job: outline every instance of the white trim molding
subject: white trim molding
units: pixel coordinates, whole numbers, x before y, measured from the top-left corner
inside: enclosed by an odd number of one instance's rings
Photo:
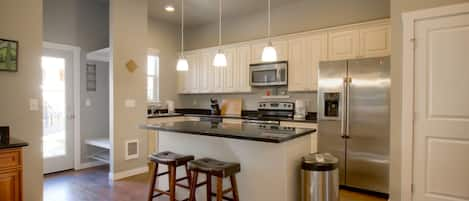
[[[469,13],[469,3],[463,3],[454,5],[440,7],[404,13],[402,14],[403,30],[403,39],[402,82],[402,105],[401,128],[401,173],[400,200],[411,201],[412,199],[413,169],[413,153],[414,119],[414,75],[415,71],[414,54],[414,48],[416,40],[414,30],[416,22],[422,20],[438,17],[449,16],[458,14]]]
[[[149,171],[149,167],[147,166],[142,166],[144,167],[140,167],[129,170],[119,172],[115,173],[110,172],[109,175],[109,179],[114,181],[137,175],[145,173]]]
[[[81,106],[80,101],[81,103],[80,94],[80,65],[81,59],[80,55],[81,51],[81,48],[76,46],[62,44],[44,41],[43,44],[43,48],[47,48],[60,50],[71,51],[73,54],[73,87],[74,121],[73,125],[74,129],[74,169],[81,169],[81,152],[80,154],[81,149],[80,144],[81,146],[80,139],[81,139],[80,132],[81,132],[80,127],[80,112]]]

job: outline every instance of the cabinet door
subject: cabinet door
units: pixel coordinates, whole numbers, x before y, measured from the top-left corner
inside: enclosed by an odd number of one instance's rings
[[[250,74],[249,67],[251,54],[251,50],[250,46],[246,45],[244,45],[237,48],[237,57],[236,62],[237,62],[236,66],[235,71],[237,75],[235,78],[236,87],[238,92],[249,92],[251,91],[250,82]]]
[[[211,58],[209,68],[210,69],[209,72],[210,72],[209,77],[210,82],[211,92],[216,93],[222,93],[224,90],[224,77],[225,73],[224,72],[224,68],[217,67],[213,66],[213,61],[215,54],[214,52],[213,55]]]
[[[6,171],[2,172],[2,170],[0,170],[0,200],[3,201],[20,201],[21,199],[21,170],[13,169],[14,170]]]
[[[202,93],[207,93],[211,92],[210,77],[211,71],[213,56],[212,52],[208,51],[201,52],[201,56],[199,66],[199,79],[198,77],[199,83],[199,92]]]
[[[337,31],[329,33],[329,60],[338,60],[351,59],[356,58],[359,54],[359,30],[348,30],[346,31]]]
[[[218,67],[220,68],[224,71],[223,76],[223,92],[236,92],[236,88],[235,81],[238,77],[237,72],[236,51],[236,48],[228,48],[223,50],[227,60],[227,66],[225,67]]]
[[[312,91],[317,90],[317,77],[319,62],[327,59],[327,34],[324,33],[306,37],[301,38],[293,39],[289,41],[289,82],[288,91]]]
[[[317,124],[311,123],[305,123],[293,122],[281,121],[280,124],[280,126],[289,127],[304,128],[317,129]],[[318,151],[317,147],[318,145],[318,133],[317,131],[311,134],[311,153],[314,153]]]
[[[187,75],[187,71],[179,71],[177,72],[178,86],[178,93],[183,94],[188,93],[188,89],[186,88],[187,84],[186,86]]]
[[[186,59],[188,60],[189,65],[189,69],[187,72],[186,81],[185,83],[186,87],[185,87],[188,93],[197,93],[199,89],[199,80],[198,82],[199,77],[198,75],[200,64],[199,66],[199,62],[200,54],[196,53],[192,53],[194,54],[190,54],[186,55]]]
[[[390,55],[391,49],[391,31],[389,25],[380,26],[367,28],[365,28],[360,30],[360,56],[365,57],[375,57],[386,56]]]
[[[284,40],[279,40],[275,41],[272,41],[272,46],[276,49],[277,53],[277,60],[279,61],[283,61],[288,60],[288,55],[289,57],[288,50],[288,41]],[[260,42],[256,43],[251,46],[252,49],[251,54],[251,63],[262,63],[262,53],[264,48],[267,44],[267,41],[263,42]]]

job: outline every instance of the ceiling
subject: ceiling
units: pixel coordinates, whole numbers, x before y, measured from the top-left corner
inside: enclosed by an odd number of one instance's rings
[[[218,21],[218,0],[184,0],[184,6],[185,24],[188,26],[194,26],[206,24]],[[180,24],[180,6],[181,0],[149,0],[149,16],[155,19],[159,19],[165,21],[175,24]],[[257,12],[266,12],[267,8],[267,0],[223,0],[223,16],[228,18],[236,16],[240,16]],[[275,7],[301,0],[272,0],[272,7]],[[172,5],[176,8],[176,12],[170,13],[165,11],[164,8],[167,5]]]

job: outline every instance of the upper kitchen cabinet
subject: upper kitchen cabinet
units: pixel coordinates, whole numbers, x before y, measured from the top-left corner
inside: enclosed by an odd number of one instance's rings
[[[197,53],[188,53],[190,54],[185,54],[185,58],[187,59],[189,65],[189,69],[188,71],[184,71],[178,72],[178,92],[184,94],[191,93],[195,93],[198,91],[199,87],[199,73],[198,73],[200,65],[200,57],[201,55]]]
[[[330,60],[338,60],[349,59],[358,57],[359,49],[359,30],[347,30],[345,31],[334,31],[329,33],[329,56]]]
[[[214,51],[211,51],[207,50],[205,51],[201,51],[200,54],[201,54],[200,58],[199,69],[198,67],[199,72],[198,73],[199,77],[198,79],[199,83],[198,88],[199,86],[198,92],[201,93],[208,93],[212,92],[212,88],[214,88],[210,85],[214,83],[210,80],[211,76],[209,75],[213,74],[212,71],[212,63],[214,56]]]
[[[236,47],[232,47],[234,48],[229,48],[222,50],[225,54],[227,62],[227,66],[225,67],[214,67],[216,68],[220,68],[223,72],[223,79],[222,77],[223,85],[223,91],[221,92],[228,92],[226,93],[233,92],[237,92],[237,88],[235,84],[235,80],[237,76],[235,72],[239,67],[237,66],[236,55]]]
[[[387,23],[374,24],[358,25],[354,27],[349,27],[345,29],[339,29],[329,32],[329,60],[339,60],[359,58],[372,57],[389,56],[391,51],[390,46],[391,35],[390,25]]]
[[[391,30],[389,25],[384,25],[382,26],[372,27],[360,29],[360,56],[367,57],[372,57],[389,56],[391,51]]]
[[[288,60],[288,41],[286,40],[273,40],[272,43],[273,47],[276,49],[277,53],[277,60],[280,61],[284,61]],[[260,63],[262,63],[262,53],[265,46],[266,48],[267,42],[268,41],[264,41],[260,42],[256,42],[256,43],[251,45],[251,64]]]
[[[242,45],[236,48],[236,67],[234,71],[235,78],[234,76],[234,78],[236,90],[238,92],[249,92],[251,91],[250,80],[250,74],[249,67],[251,59],[251,47],[248,45]]]
[[[313,35],[292,39],[288,41],[289,55],[288,66],[289,64],[289,80],[288,91],[317,91],[317,77],[319,62],[327,60],[327,51],[328,47],[327,42],[327,33],[319,33]]]

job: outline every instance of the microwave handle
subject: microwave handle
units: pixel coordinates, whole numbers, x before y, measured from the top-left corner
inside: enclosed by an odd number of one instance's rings
[[[281,72],[281,68],[277,68],[276,79],[277,81],[281,81],[281,76],[280,78]]]

